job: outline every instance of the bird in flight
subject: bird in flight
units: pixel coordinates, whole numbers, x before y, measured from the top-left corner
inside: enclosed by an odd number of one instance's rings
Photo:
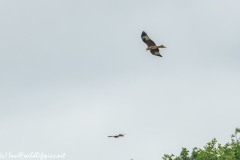
[[[162,57],[162,55],[160,53],[158,48],[166,48],[166,47],[162,45],[160,46],[156,46],[156,44],[150,39],[146,33],[146,32],[143,31],[141,37],[144,43],[146,43],[148,47],[147,48],[146,50],[150,50],[150,51],[153,55]]]
[[[117,138],[122,137],[126,134],[121,134],[113,136],[109,136],[107,137],[112,137]]]

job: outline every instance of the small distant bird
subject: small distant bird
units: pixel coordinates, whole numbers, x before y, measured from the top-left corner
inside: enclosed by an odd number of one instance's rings
[[[162,57],[162,55],[160,53],[158,48],[166,48],[166,47],[162,45],[160,46],[156,46],[156,44],[150,39],[146,33],[146,32],[143,31],[141,37],[144,43],[146,43],[148,47],[146,50],[150,50],[150,52],[154,55]]]
[[[109,136],[107,137],[112,137],[117,138],[122,137],[126,134],[121,134],[113,136]]]

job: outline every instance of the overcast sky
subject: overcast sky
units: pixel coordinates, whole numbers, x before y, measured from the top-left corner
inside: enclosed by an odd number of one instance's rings
[[[240,0],[234,0],[139,0],[13,0],[1,0],[0,7],[0,114],[0,152],[41,152],[53,154],[66,153],[66,160],[161,160],[164,154],[179,154],[183,146],[189,149],[195,147],[202,147],[208,142],[215,138],[221,143],[227,143],[236,127],[240,127]],[[141,31],[147,32],[150,38],[158,45],[164,44],[167,49],[160,49],[161,57],[154,56],[146,50],[147,46],[141,40]],[[127,134],[124,138],[112,139],[106,136],[121,133]]]

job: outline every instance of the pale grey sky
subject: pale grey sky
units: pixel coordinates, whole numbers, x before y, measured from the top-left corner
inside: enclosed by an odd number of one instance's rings
[[[0,152],[41,152],[55,154],[66,153],[66,160],[160,160],[163,155],[167,153],[179,154],[182,148],[202,147],[214,137],[221,143],[226,143],[236,127],[240,127],[240,11],[240,0],[194,0],[171,0],[76,0],[35,0],[1,0],[0,5],[0,94],[1,98],[0,105],[1,116],[0,121]],[[168,48],[160,50],[162,58],[150,54],[140,37],[142,31],[146,31],[156,44],[164,44]],[[110,139],[106,136],[125,132],[126,137],[119,139]]]

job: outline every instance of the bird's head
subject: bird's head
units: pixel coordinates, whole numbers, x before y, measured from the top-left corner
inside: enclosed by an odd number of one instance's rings
[[[146,51],[149,50],[153,49],[153,47],[151,46],[149,47],[148,48],[147,46]]]
[[[119,134],[119,136],[124,136],[126,134]]]

